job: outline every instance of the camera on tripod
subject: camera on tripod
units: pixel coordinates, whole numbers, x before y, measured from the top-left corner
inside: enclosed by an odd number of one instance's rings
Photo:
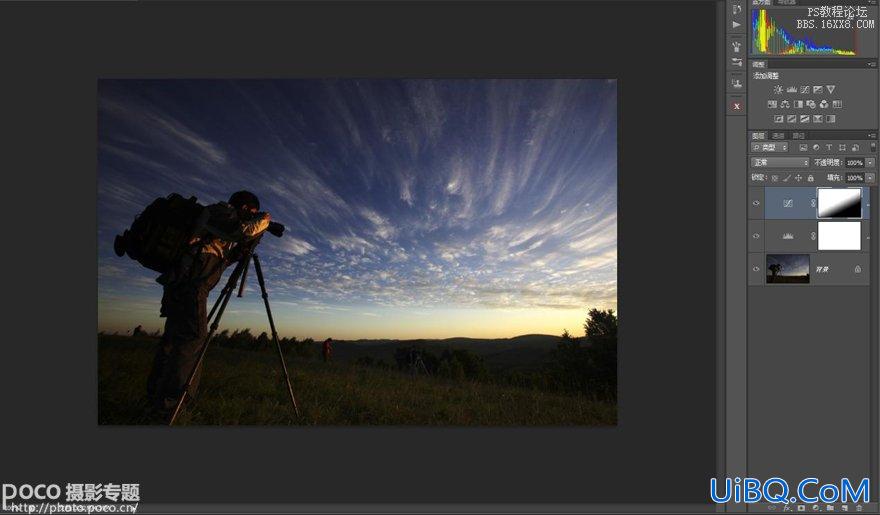
[[[207,214],[207,208],[198,202],[195,197],[186,198],[173,192],[169,196],[156,199],[136,217],[130,228],[114,239],[114,252],[121,257],[127,255],[147,268],[164,274],[179,262],[183,254],[187,251],[192,240]],[[266,231],[276,237],[282,237],[286,227],[278,222],[270,221]],[[237,224],[238,216],[229,216],[230,220]]]
[[[278,237],[282,237],[285,230],[285,226],[279,222],[270,221],[267,231],[274,236]]]

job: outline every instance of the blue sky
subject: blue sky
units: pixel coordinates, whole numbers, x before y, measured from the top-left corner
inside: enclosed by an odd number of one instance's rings
[[[283,238],[265,237],[259,249],[280,334],[319,338],[505,337],[531,333],[579,333],[589,307],[617,308],[617,96],[615,80],[247,80],[241,81],[101,80],[98,89],[98,216],[99,330],[124,331],[140,323],[150,329],[162,327],[158,309],[161,292],[154,273],[112,253],[112,241],[151,200],[174,191],[211,204],[242,188],[256,192],[265,208],[289,229]],[[250,283],[245,299],[233,298],[221,326],[267,329],[261,300]]]

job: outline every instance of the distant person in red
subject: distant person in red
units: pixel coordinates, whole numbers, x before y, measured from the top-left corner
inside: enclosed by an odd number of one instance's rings
[[[322,353],[324,362],[326,363],[331,361],[332,353],[332,338],[327,338],[322,345]]]

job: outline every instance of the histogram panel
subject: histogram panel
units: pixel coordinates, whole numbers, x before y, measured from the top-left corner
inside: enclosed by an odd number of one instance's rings
[[[820,29],[816,28],[798,29],[799,19],[796,12],[788,10],[753,9],[751,22],[753,55],[825,55],[858,56],[858,42],[855,28],[845,29]]]

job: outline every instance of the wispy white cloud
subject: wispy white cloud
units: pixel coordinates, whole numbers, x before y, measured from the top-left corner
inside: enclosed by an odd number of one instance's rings
[[[205,165],[223,165],[227,160],[225,152],[216,144],[197,133],[168,114],[157,109],[130,102],[124,102],[102,96],[99,100],[99,111],[109,116],[117,117],[130,126],[143,137],[142,141],[151,142],[165,152],[171,152],[183,159],[198,162]]]
[[[293,237],[289,237],[282,240],[281,246],[283,251],[289,252],[295,256],[302,256],[317,249],[312,245],[304,240]]]
[[[376,237],[387,240],[393,237],[397,231],[394,225],[389,220],[372,209],[364,207],[360,211],[362,216],[368,220],[373,226],[373,233]]]

